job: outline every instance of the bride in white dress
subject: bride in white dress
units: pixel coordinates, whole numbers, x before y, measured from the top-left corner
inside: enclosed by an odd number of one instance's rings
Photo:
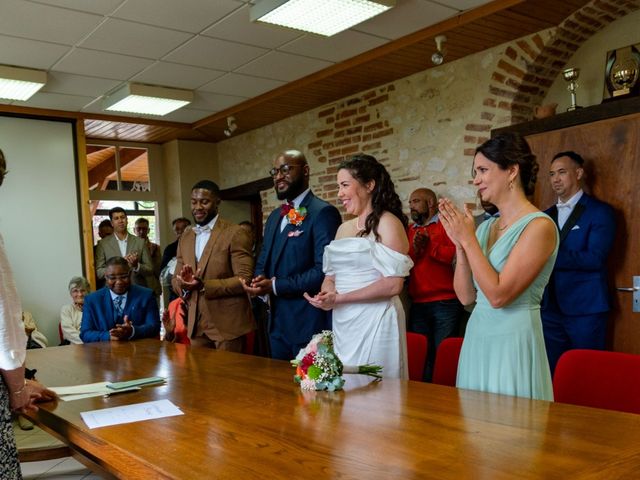
[[[381,365],[383,377],[408,379],[405,331],[405,315],[398,295],[402,290],[404,280],[413,264],[408,254],[409,246],[406,233],[407,220],[402,211],[402,205],[387,171],[374,157],[360,154],[340,164],[337,176],[339,187],[338,197],[347,212],[356,217],[340,225],[334,241],[324,249],[323,268],[326,276],[320,293],[313,297],[304,295],[314,307],[332,311],[335,350],[344,365],[353,366],[368,364]]]

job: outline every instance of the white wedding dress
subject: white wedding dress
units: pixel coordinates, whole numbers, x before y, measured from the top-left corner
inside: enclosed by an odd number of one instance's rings
[[[333,312],[334,349],[345,366],[354,366],[369,364],[374,364],[383,366],[383,377],[408,379],[404,309],[398,296],[383,300],[335,305]],[[337,293],[344,293],[362,288],[383,277],[407,277],[413,264],[409,256],[401,254],[373,240],[373,238],[350,237],[332,241],[324,250],[323,269],[326,275],[334,276]]]

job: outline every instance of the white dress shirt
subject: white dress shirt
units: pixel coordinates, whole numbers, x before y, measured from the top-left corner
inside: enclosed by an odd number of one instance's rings
[[[210,238],[212,231],[219,216],[219,213],[208,224],[201,226],[197,226],[192,227],[196,235],[195,246],[195,256],[198,262],[201,257],[205,247]]]
[[[118,236],[118,235],[114,233],[114,235],[117,241],[121,254],[122,257],[125,257],[127,254],[127,247],[128,233],[125,234],[125,236],[124,240],[121,240]]]
[[[583,194],[583,190],[581,188],[577,193],[572,196],[567,202],[563,203],[559,200],[556,205],[558,212],[558,225],[560,230],[561,230],[571,214],[573,210]]]

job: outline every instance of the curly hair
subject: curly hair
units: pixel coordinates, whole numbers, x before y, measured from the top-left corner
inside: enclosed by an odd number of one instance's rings
[[[1,186],[7,173],[6,166],[6,159],[2,150],[0,148],[0,184]]]
[[[403,214],[401,201],[395,190],[394,185],[386,168],[372,156],[364,154],[357,154],[339,165],[338,170],[346,169],[361,185],[365,185],[371,181],[375,182],[371,200],[372,206],[372,211],[366,218],[364,231],[359,232],[358,236],[364,237],[373,232],[377,241],[379,241],[378,227],[382,214],[386,211],[388,211],[397,217],[406,229],[408,225],[407,217]]]
[[[476,153],[482,153],[486,158],[495,163],[503,170],[513,165],[518,165],[521,184],[524,191],[525,195],[532,195],[534,192],[539,166],[535,156],[531,151],[530,147],[524,138],[516,133],[502,133],[493,137],[485,142],[476,149]]]

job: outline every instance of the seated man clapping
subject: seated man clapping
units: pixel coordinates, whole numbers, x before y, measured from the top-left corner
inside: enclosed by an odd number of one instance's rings
[[[155,337],[159,334],[160,324],[158,307],[152,290],[138,285],[132,285],[128,261],[121,257],[112,257],[106,263],[106,268],[105,272],[106,286],[85,298],[80,336],[84,343],[103,341],[120,341],[144,338]]]

